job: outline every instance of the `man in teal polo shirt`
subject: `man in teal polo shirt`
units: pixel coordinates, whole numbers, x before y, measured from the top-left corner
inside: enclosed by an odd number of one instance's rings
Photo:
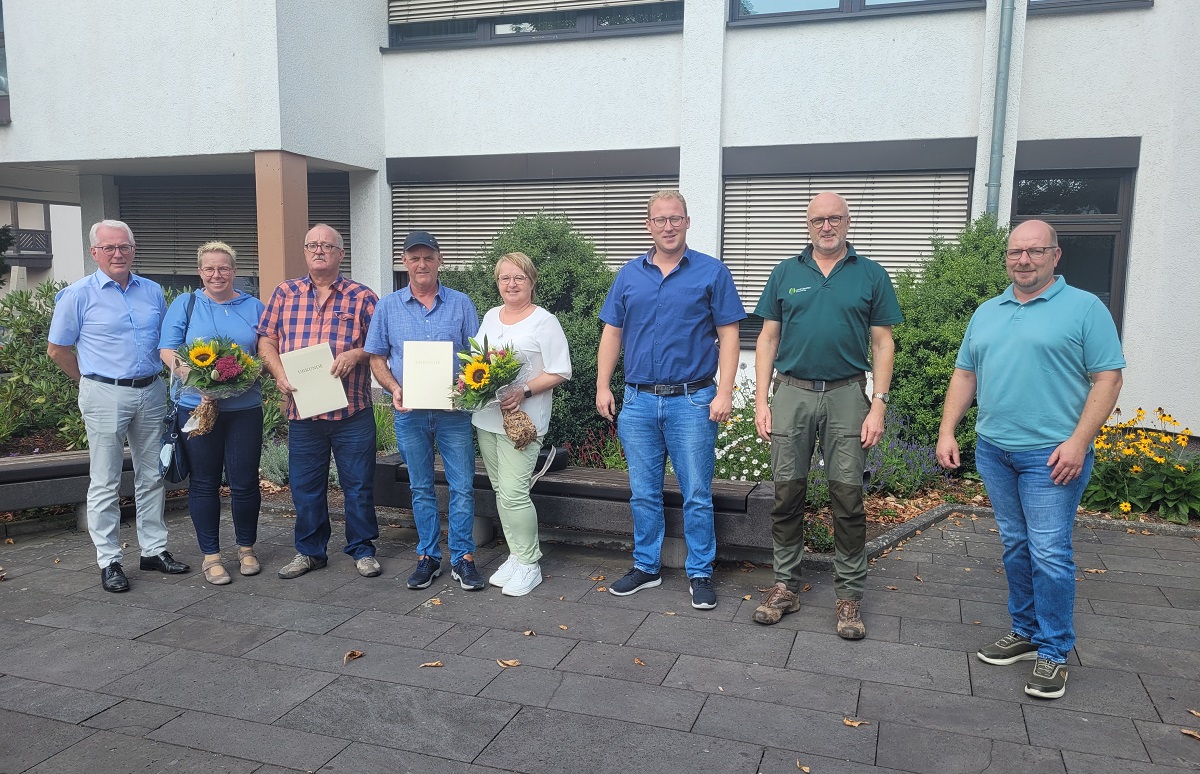
[[[863,502],[863,477],[867,450],[878,443],[882,435],[894,360],[892,326],[904,320],[889,275],[878,263],[858,254],[846,240],[851,220],[845,199],[828,191],[815,197],[808,206],[807,217],[811,243],[801,254],[781,262],[771,274],[755,311],[765,321],[756,346],[756,425],[760,437],[770,442],[775,493],[772,524],[775,583],[753,615],[756,622],[776,624],[784,613],[798,611],[803,549],[803,526],[809,467],[818,438],[823,452],[834,518],[837,634],[845,639],[862,639],[866,634],[859,610],[867,573],[865,508]],[[872,372],[873,396],[867,399],[865,371]],[[768,406],[768,388],[774,384],[773,400]]]
[[[938,462],[949,469],[960,465],[959,447],[953,431],[977,396],[978,404],[976,464],[986,486],[1004,547],[1003,560],[1009,587],[1010,633],[977,651],[977,657],[988,664],[1005,665],[1028,659],[1036,662],[1024,693],[1037,698],[1052,699],[1064,695],[1067,676],[1066,659],[1074,644],[1073,614],[1076,580],[1071,541],[1075,515],[1093,466],[1092,442],[1117,403],[1125,362],[1112,316],[1096,296],[1068,285],[1054,270],[1062,254],[1054,229],[1042,221],[1027,221],[1012,229],[1005,261],[1013,285],[978,308],[967,327],[946,396],[937,449]]]

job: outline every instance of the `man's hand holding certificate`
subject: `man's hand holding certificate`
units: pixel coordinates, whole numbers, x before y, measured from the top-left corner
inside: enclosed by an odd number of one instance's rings
[[[401,410],[424,409],[452,410],[451,393],[456,361],[453,341],[420,341],[412,340],[403,342],[403,406]]]
[[[301,419],[308,418],[347,407],[349,403],[341,378],[334,371],[335,361],[329,343],[315,345],[279,354],[288,381],[295,390],[291,394]]]

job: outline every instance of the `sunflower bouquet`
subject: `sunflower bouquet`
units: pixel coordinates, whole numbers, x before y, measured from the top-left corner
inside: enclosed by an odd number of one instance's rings
[[[212,339],[196,339],[190,344],[185,344],[177,350],[178,357],[189,370],[183,381],[183,391],[198,394],[211,400],[202,403],[193,413],[188,425],[196,425],[190,432],[196,435],[203,435],[211,430],[219,410],[215,401],[237,396],[252,388],[262,373],[262,361],[243,351],[236,342],[224,337]]]
[[[457,354],[463,365],[452,392],[452,404],[457,410],[480,411],[498,404],[501,396],[521,380],[526,371],[526,367],[516,350],[510,344],[491,348],[485,335],[482,345],[475,339],[469,339],[470,350]],[[535,427],[527,414],[519,409],[511,412],[502,412],[505,430],[518,449],[522,449],[537,436]]]

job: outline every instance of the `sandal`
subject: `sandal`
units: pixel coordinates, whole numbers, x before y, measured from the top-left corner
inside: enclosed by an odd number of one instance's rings
[[[205,580],[211,584],[216,585],[225,585],[231,583],[232,579],[223,566],[219,554],[213,555],[206,555],[203,562],[202,568]]]
[[[238,547],[239,569],[240,574],[244,576],[250,576],[257,575],[261,570],[260,564],[254,552],[254,547]]]

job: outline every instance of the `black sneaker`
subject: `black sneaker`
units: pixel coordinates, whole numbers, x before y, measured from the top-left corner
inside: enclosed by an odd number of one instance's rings
[[[717,607],[717,597],[714,590],[711,577],[695,577],[690,580],[690,590],[692,598],[692,607],[698,609],[711,609]]]
[[[659,573],[652,574],[644,572],[635,567],[619,580],[611,584],[608,589],[609,593],[619,596],[627,596],[646,588],[661,586],[661,577]]]
[[[452,565],[452,578],[460,583],[460,585],[464,590],[473,591],[482,590],[487,585],[478,572],[473,560],[464,558],[458,564]]]
[[[1037,658],[1037,646],[1032,643],[1030,639],[1011,632],[994,643],[983,647],[978,650],[976,655],[983,662],[995,665],[1008,665],[1024,660],[1033,660]]]
[[[1023,691],[1028,695],[1036,698],[1049,699],[1055,699],[1064,695],[1068,674],[1066,664],[1053,662],[1043,658],[1037,658],[1033,672]]]
[[[407,581],[408,588],[416,590],[428,588],[434,579],[441,575],[441,566],[439,561],[429,556],[421,556],[416,568]]]

